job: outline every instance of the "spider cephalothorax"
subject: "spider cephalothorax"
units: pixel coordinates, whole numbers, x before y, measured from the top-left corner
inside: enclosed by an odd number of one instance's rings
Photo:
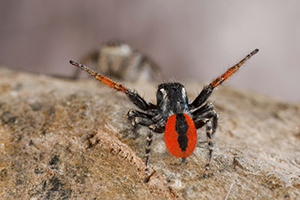
[[[183,161],[194,151],[197,141],[197,130],[205,125],[209,152],[208,159],[205,169],[204,177],[207,177],[208,172],[212,156],[213,146],[212,139],[218,125],[218,115],[214,108],[213,104],[207,101],[213,90],[238,70],[240,66],[246,62],[251,57],[258,52],[258,48],[249,54],[238,63],[229,69],[219,77],[212,81],[209,85],[205,86],[201,92],[193,102],[189,103],[186,91],[183,85],[175,82],[167,83],[163,83],[158,86],[156,98],[157,98],[157,105],[146,102],[137,92],[126,87],[80,64],[70,60],[71,64],[91,74],[97,79],[110,87],[126,94],[131,101],[143,112],[136,110],[130,110],[127,114],[127,119],[129,119],[134,127],[139,125],[148,127],[146,147],[146,160],[145,177],[144,182],[148,182],[150,178],[149,171],[149,155],[151,150],[150,147],[152,142],[153,132],[160,133],[164,133],[165,143],[171,154],[179,158]]]

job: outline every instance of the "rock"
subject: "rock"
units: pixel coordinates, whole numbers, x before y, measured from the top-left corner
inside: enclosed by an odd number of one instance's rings
[[[226,86],[222,86],[216,90],[210,99],[214,104],[220,116],[220,124],[214,138],[214,150],[211,170],[207,179],[202,178],[208,153],[204,128],[198,131],[198,143],[194,152],[184,165],[168,152],[163,141],[163,134],[155,134],[150,159],[150,163],[152,176],[149,183],[143,183],[144,173],[144,157],[146,137],[146,128],[141,128],[136,135],[131,131],[131,124],[124,118],[128,110],[135,107],[124,94],[116,92],[93,79],[77,81],[66,80],[0,68],[0,199],[297,199],[300,194],[300,103],[285,103],[263,95]],[[155,102],[156,84],[152,83],[124,84],[129,87],[137,89],[142,96]],[[190,98],[194,99],[204,84],[184,81]]]

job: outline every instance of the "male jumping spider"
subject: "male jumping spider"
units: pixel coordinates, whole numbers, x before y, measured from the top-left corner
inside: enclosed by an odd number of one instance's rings
[[[127,114],[127,119],[129,119],[134,127],[139,125],[148,127],[146,147],[145,158],[146,156],[145,166],[146,164],[144,182],[148,182],[150,179],[149,168],[149,155],[151,150],[150,147],[152,142],[153,132],[160,133],[164,133],[165,143],[170,153],[176,157],[181,158],[183,162],[194,151],[197,141],[197,130],[205,125],[209,152],[208,159],[203,177],[206,178],[210,167],[213,149],[213,143],[212,138],[218,126],[218,115],[212,103],[207,101],[213,90],[238,70],[245,62],[260,50],[255,49],[237,64],[230,68],[223,74],[204,87],[203,89],[193,102],[189,103],[186,91],[183,85],[177,82],[163,83],[158,86],[156,97],[157,97],[157,105],[147,102],[134,90],[132,90],[94,71],[83,65],[71,60],[70,63],[94,76],[98,80],[112,88],[124,93],[136,106],[144,112],[141,112],[137,110],[130,110]]]

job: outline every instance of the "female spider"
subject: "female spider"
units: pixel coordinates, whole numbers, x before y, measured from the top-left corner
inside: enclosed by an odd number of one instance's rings
[[[210,167],[213,149],[213,143],[212,138],[218,126],[218,115],[212,103],[207,101],[213,90],[238,70],[245,62],[260,50],[255,49],[238,63],[229,69],[223,74],[204,87],[203,89],[193,102],[189,103],[186,91],[183,85],[177,82],[163,83],[158,86],[156,97],[157,99],[157,105],[145,101],[137,92],[126,87],[119,83],[113,81],[107,77],[96,72],[83,65],[71,60],[70,63],[94,76],[98,80],[102,82],[110,87],[126,94],[129,99],[143,112],[136,110],[130,110],[127,114],[127,119],[131,121],[133,127],[139,125],[148,127],[145,157],[146,157],[145,166],[145,177],[144,182],[148,182],[150,179],[149,168],[149,155],[151,150],[150,147],[152,142],[153,132],[160,133],[164,133],[165,143],[170,153],[176,157],[181,158],[183,162],[194,151],[197,141],[197,130],[205,125],[208,145],[208,160],[205,167],[205,171],[203,177],[206,178]]]

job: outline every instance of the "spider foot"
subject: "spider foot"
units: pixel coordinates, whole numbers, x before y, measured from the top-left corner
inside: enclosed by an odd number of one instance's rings
[[[143,183],[148,183],[149,182],[151,177],[153,176],[156,171],[155,170],[150,174],[148,174],[146,173],[145,177],[143,181],[145,182]],[[150,173],[149,172],[149,171],[146,170],[146,172]]]
[[[145,177],[144,179],[144,183],[148,183],[150,179],[150,177]]]

